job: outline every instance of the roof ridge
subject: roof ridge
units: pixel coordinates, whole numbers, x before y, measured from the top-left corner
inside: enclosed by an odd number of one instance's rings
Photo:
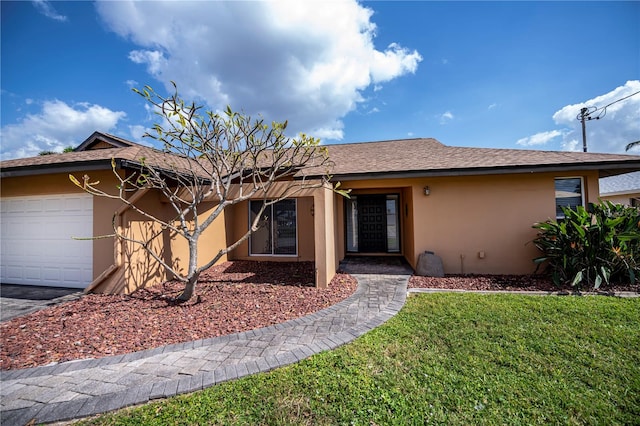
[[[321,145],[325,147],[340,146],[350,146],[368,144],[395,143],[397,142],[420,141],[422,140],[436,142],[443,146],[448,146],[434,138],[428,137],[429,138],[422,137],[418,138],[414,138],[392,139],[376,141],[363,141],[353,142],[331,143],[324,143]]]
[[[618,156],[635,157],[640,157],[640,155],[623,153],[611,153],[589,152],[572,151],[552,150],[527,149],[525,148],[504,148],[482,147],[452,146],[443,144],[444,147],[454,149],[467,149],[471,150],[494,151],[525,153],[529,152],[532,153],[547,153],[564,156],[574,161],[582,160],[585,154],[592,156],[607,156],[614,157]]]

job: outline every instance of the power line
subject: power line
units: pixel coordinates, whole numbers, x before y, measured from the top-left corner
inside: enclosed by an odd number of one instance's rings
[[[581,122],[582,130],[583,148],[583,152],[587,152],[586,129],[585,122],[591,120],[598,120],[606,116],[606,112],[608,107],[618,102],[622,101],[640,93],[640,91],[638,91],[629,95],[612,102],[603,107],[585,107],[581,108],[580,112],[577,116],[576,119]],[[590,116],[598,111],[602,111],[596,116]]]

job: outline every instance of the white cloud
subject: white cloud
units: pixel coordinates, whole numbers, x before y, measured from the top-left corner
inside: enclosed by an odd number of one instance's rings
[[[454,119],[454,116],[449,110],[438,116],[440,124],[445,124]]]
[[[374,45],[376,26],[371,20],[372,11],[353,0],[334,2],[311,2],[289,1],[267,2],[168,2],[101,1],[96,6],[104,22],[115,32],[140,47],[130,53],[129,58],[136,63],[144,64],[151,75],[170,89],[169,80],[177,82],[182,96],[188,99],[200,97],[213,109],[220,109],[228,104],[251,115],[262,114],[266,120],[289,120],[291,133],[302,131],[319,137],[342,139],[342,118],[363,102],[362,92],[371,86],[375,92],[387,82],[403,75],[415,73],[422,58],[418,52],[393,43],[379,51]]]
[[[58,100],[43,102],[41,111],[36,114],[28,114],[20,123],[3,126],[0,130],[0,138],[2,142],[0,156],[3,160],[37,155],[40,151],[48,150],[61,152],[65,146],[76,146],[94,131],[109,131],[115,127],[119,120],[125,118],[126,114],[121,111],[112,111],[107,108],[97,105],[85,103],[70,105]]]
[[[569,139],[571,140],[566,140],[562,141],[561,145],[561,149],[564,151],[574,151],[572,152],[582,151],[583,148],[581,143],[576,139]]]
[[[519,139],[516,144],[523,146],[539,146],[554,143],[556,147],[566,151],[583,151],[581,122],[577,118],[582,108],[588,108],[593,119],[585,121],[587,140],[587,147],[589,152],[624,153],[627,144],[640,139],[640,93],[633,95],[640,90],[640,80],[631,80],[605,94],[574,105],[568,105],[555,112],[552,117],[557,126],[562,126],[562,130],[552,130],[538,133],[531,136]]]
[[[142,144],[144,141],[146,145],[150,145],[148,141],[145,142],[145,141],[144,137],[143,139],[144,134],[151,130],[144,126],[140,125],[130,125],[129,127],[128,125],[130,135],[132,141],[135,141]]]
[[[597,111],[590,116],[594,117],[601,116],[598,120],[590,120],[586,122],[588,152],[606,152],[619,153],[624,152],[625,147],[628,143],[640,139],[640,93],[629,98],[613,104],[606,108],[606,112],[602,110]],[[603,108],[611,103],[640,91],[640,80],[633,80],[626,83],[605,94],[578,104],[565,106],[554,114],[553,118],[556,124],[565,126],[571,130],[563,136],[563,149],[574,147],[572,140],[579,140],[579,149],[582,150],[582,135],[581,124],[577,117],[582,107],[590,107]]]
[[[65,22],[68,20],[67,16],[59,14],[52,6],[49,1],[43,0],[33,0],[32,3],[37,10],[42,14],[47,17],[61,22]]]
[[[497,103],[493,103],[488,106],[488,110],[491,110],[496,108],[497,107]]]
[[[139,50],[135,50],[130,52],[129,59],[135,63],[140,64],[147,64],[147,71],[152,75],[156,77],[161,78],[163,68],[167,65],[167,61],[164,57],[163,53],[159,51]]]
[[[535,134],[531,136],[519,139],[516,143],[517,145],[526,146],[531,146],[544,145],[558,137],[563,135],[563,132],[558,130],[551,130],[553,131],[542,132]]]

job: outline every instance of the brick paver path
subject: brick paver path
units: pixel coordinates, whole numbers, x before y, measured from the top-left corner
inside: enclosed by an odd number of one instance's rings
[[[394,271],[394,274],[353,274],[359,285],[355,293],[347,299],[326,309],[301,318],[264,328],[236,334],[163,347],[119,356],[69,362],[53,365],[0,373],[0,423],[4,426],[25,424],[32,420],[39,422],[51,422],[78,418],[105,412],[136,404],[198,390],[233,379],[291,364],[317,353],[338,347],[380,325],[396,314],[404,304],[410,272]]]

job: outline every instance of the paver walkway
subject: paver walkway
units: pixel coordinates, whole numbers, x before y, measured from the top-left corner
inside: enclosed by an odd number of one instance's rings
[[[319,352],[335,348],[350,341],[385,322],[399,311],[405,303],[408,281],[411,271],[402,269],[386,274],[352,274],[358,280],[358,288],[351,297],[326,309],[304,317],[268,327],[241,333],[169,346],[118,356],[96,359],[75,361],[28,369],[0,372],[0,423],[4,426],[25,424],[34,419],[38,422],[51,422],[79,418],[149,401],[198,390],[230,380],[294,363]]]

